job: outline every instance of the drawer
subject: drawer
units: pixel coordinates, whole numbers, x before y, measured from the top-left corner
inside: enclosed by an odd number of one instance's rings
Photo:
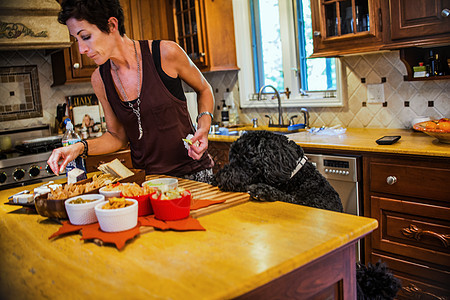
[[[404,256],[418,260],[443,266],[450,267],[450,208],[418,203],[371,196],[372,205],[371,212],[371,216],[379,221],[379,228],[371,234],[372,248]]]
[[[390,164],[375,162],[370,162],[370,190],[376,192],[407,196],[433,200],[450,202],[450,193],[448,192],[450,177],[450,169],[446,168],[431,168],[424,166],[420,166],[396,164]]]
[[[412,262],[391,257],[374,252],[371,253],[371,262],[374,263],[381,261],[386,263],[388,267],[394,274],[397,278],[401,280],[402,287],[395,299],[450,299],[450,291],[448,283],[450,280],[450,274],[448,270],[442,270]]]
[[[128,150],[123,150],[125,151],[121,151],[113,153],[101,155],[88,156],[86,159],[86,169],[88,173],[91,172],[96,172],[98,171],[97,167],[104,163],[107,163],[117,158],[123,164],[129,169],[133,168],[130,151]]]

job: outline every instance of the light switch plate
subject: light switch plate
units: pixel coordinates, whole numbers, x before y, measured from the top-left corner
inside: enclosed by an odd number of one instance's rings
[[[384,91],[384,85],[382,84],[367,84],[367,102],[370,103],[381,103],[385,102]]]

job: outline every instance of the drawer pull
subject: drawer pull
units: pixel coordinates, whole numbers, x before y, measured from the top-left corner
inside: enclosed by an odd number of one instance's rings
[[[436,233],[431,231],[423,230],[412,224],[410,224],[409,228],[403,228],[402,231],[403,235],[407,236],[407,237],[416,239],[418,241],[421,239],[422,235],[426,235],[437,238],[441,241],[445,248],[449,247],[449,243],[450,235],[446,234],[442,234]]]
[[[441,297],[433,294],[434,293],[427,292],[422,290],[414,284],[411,283],[407,286],[401,288],[406,296],[410,296],[413,299],[421,299],[423,294],[427,299],[431,297],[432,299],[443,300],[445,299],[445,297]]]
[[[396,183],[397,182],[397,178],[394,176],[389,176],[386,178],[386,182],[390,185],[392,185]]]

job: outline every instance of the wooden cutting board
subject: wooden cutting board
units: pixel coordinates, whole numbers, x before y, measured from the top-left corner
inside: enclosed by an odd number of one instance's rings
[[[191,192],[193,199],[216,200],[225,200],[225,202],[213,205],[193,211],[191,211],[190,216],[196,218],[226,209],[230,207],[244,203],[249,201],[249,194],[245,193],[227,192],[222,192],[216,187],[209,184],[180,178],[172,177],[178,179],[178,186],[188,190]],[[167,178],[171,176],[163,175],[147,175],[146,180],[161,178]],[[146,227],[142,226],[139,232],[144,233],[154,231],[153,227]]]

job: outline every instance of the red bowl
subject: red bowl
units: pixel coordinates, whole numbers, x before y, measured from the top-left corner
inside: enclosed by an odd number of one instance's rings
[[[161,220],[165,221],[178,220],[183,219],[188,217],[190,212],[191,198],[191,193],[186,190],[183,196],[179,198],[170,200],[161,200],[159,195],[158,199],[153,198],[154,193],[150,198],[152,207],[153,207],[155,218]]]
[[[121,194],[121,197],[123,197],[137,200],[138,204],[138,216],[144,216],[148,215],[153,214],[152,203],[151,205],[150,196],[152,194],[136,196],[123,196],[122,192]]]

